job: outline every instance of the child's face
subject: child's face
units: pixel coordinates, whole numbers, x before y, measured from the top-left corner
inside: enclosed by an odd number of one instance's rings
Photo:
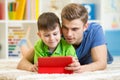
[[[50,49],[55,49],[60,41],[61,37],[61,34],[59,26],[58,26],[53,30],[43,30],[39,31],[38,36],[39,34],[39,36],[43,41],[49,48]]]

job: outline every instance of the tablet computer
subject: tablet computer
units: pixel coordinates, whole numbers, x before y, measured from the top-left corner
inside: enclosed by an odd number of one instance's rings
[[[61,73],[70,74],[74,72],[72,71],[63,69],[67,66],[68,66],[68,64],[72,63],[72,57],[65,56],[63,57],[64,56],[61,56],[57,57],[42,57],[38,58],[38,73]]]

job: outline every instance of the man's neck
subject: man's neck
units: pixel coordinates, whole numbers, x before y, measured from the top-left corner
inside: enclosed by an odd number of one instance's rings
[[[81,44],[81,43],[78,45],[73,45],[76,50]]]

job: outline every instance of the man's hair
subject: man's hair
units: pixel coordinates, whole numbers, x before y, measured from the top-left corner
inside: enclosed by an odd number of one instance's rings
[[[69,4],[63,8],[62,12],[61,13],[61,19],[64,19],[62,18],[69,20],[69,21],[80,18],[83,23],[85,24],[87,22],[88,18],[88,13],[85,7],[80,4],[75,3],[71,3]]]
[[[39,17],[37,22],[38,28],[38,30],[54,30],[56,28],[57,24],[60,26],[60,22],[59,19],[54,13],[50,12],[44,12],[46,13],[42,13]]]

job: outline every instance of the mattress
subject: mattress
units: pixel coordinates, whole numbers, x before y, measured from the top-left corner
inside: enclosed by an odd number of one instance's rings
[[[72,74],[40,74],[33,72],[26,71],[24,70],[20,70],[16,69],[17,63],[18,65],[19,60],[0,60],[0,80],[120,80],[120,57],[116,57],[115,56],[114,61],[112,64],[108,65],[106,69],[105,70],[90,72],[86,72],[79,74],[74,74],[76,73]]]

